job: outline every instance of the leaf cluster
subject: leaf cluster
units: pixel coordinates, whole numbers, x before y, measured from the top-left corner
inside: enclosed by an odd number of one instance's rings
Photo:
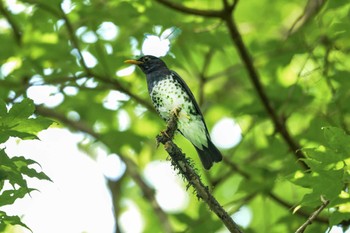
[[[242,139],[237,146],[223,150],[224,161],[214,166],[209,173],[202,171],[201,175],[218,201],[232,214],[246,209],[244,232],[293,232],[308,219],[322,203],[321,196],[330,202],[307,228],[306,232],[325,232],[330,227],[337,225],[347,228],[349,220],[349,154],[350,108],[348,102],[350,95],[350,60],[349,19],[350,5],[348,1],[254,0],[246,1],[166,0],[84,1],[72,0],[68,8],[63,8],[60,1],[24,0],[19,2],[28,10],[13,13],[5,3],[2,17],[9,25],[0,32],[0,39],[4,45],[0,54],[0,96],[7,104],[0,103],[1,131],[0,139],[3,143],[12,135],[26,140],[36,138],[35,134],[51,123],[39,116],[32,118],[34,106],[38,115],[55,119],[74,131],[85,132],[89,143],[84,145],[85,150],[94,158],[96,147],[101,146],[112,156],[118,156],[126,168],[117,180],[109,179],[117,224],[126,210],[125,201],[131,201],[137,205],[145,223],[144,232],[163,232],[186,231],[190,232],[217,231],[224,226],[193,195],[189,195],[189,205],[180,212],[165,211],[156,199],[158,188],[146,180],[145,169],[154,162],[166,160],[166,153],[155,146],[155,137],[166,125],[157,115],[150,102],[144,77],[140,70],[125,66],[123,61],[140,55],[146,35],[159,36],[170,27],[180,28],[182,32],[171,44],[170,55],[163,58],[169,67],[181,75],[195,95],[210,129],[223,118],[235,119],[242,131]],[[177,134],[175,140],[182,150],[194,160],[194,164],[200,164],[192,145]],[[45,98],[57,100],[54,104],[34,98],[33,92],[44,93],[45,88],[52,90]],[[106,31],[115,32],[113,38],[102,33],[105,23],[113,26]],[[233,133],[226,130],[224,137],[231,138]],[[24,104],[18,101],[29,96],[34,102],[24,99]],[[122,74],[126,67],[129,75]],[[6,105],[12,107],[8,112]]]
[[[33,178],[51,181],[49,177],[43,172],[35,169],[39,164],[32,159],[28,159],[23,156],[8,157],[5,149],[0,149],[0,207],[13,204],[17,200],[26,196],[36,190],[27,186],[27,178]],[[34,112],[34,105],[32,100],[24,99],[22,102],[16,103],[8,110],[4,102],[0,100],[0,119],[1,123],[0,130],[0,145],[5,143],[10,137],[16,137],[24,140],[29,139],[37,139],[36,134],[50,126],[53,121],[40,117],[34,118],[32,116]],[[5,211],[0,211],[0,231],[4,231],[7,225],[20,225],[30,230],[28,226],[21,221],[20,217],[7,215]]]

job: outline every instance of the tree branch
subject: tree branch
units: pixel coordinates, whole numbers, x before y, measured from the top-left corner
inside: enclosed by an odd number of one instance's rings
[[[204,88],[207,80],[206,78],[206,74],[213,56],[214,55],[214,51],[211,47],[204,58],[204,60],[203,65],[199,74],[199,106],[202,106],[204,102]]]
[[[118,220],[120,219],[120,214],[122,211],[121,205],[122,194],[121,194],[123,190],[122,188],[122,184],[127,176],[125,174],[127,173],[124,173],[121,178],[117,180],[113,180],[109,179],[106,177],[108,184],[109,189],[111,192],[112,199],[113,205],[113,211],[116,224],[114,232],[117,233],[121,233],[120,224]]]
[[[150,103],[136,95],[122,85],[118,80],[102,76],[97,74],[93,74],[93,77],[102,82],[109,84],[113,86],[113,89],[117,90],[129,96],[137,102],[146,108],[151,112],[156,113],[156,111],[152,105]]]
[[[224,174],[219,178],[218,179],[213,181],[213,185],[215,186],[219,184],[222,180],[229,176],[234,172],[239,174],[243,177],[248,180],[252,179],[251,178],[250,174],[242,170],[234,163],[225,157],[224,156],[223,161],[224,163],[231,167],[231,170],[225,174]],[[278,196],[276,195],[275,195],[272,191],[267,194],[269,198],[277,203],[282,206],[288,209],[292,209],[293,205],[284,200]],[[320,223],[328,224],[329,223],[329,219],[321,216],[315,216],[317,217],[313,220],[316,221]],[[307,217],[310,216],[310,213],[302,210],[303,209],[299,209],[295,214],[303,217]]]
[[[177,11],[189,14],[207,17],[217,18],[221,17],[222,13],[221,11],[215,10],[205,10],[197,9],[186,7],[182,5],[174,3],[168,0],[156,0],[157,2],[161,4]]]
[[[326,0],[308,0],[305,7],[303,12],[294,22],[288,31],[287,36],[287,37],[295,33],[296,32],[311,20],[312,20],[315,15],[317,15],[322,8],[323,6],[326,2]]]
[[[22,34],[20,29],[11,16],[5,7],[2,0],[1,2],[0,0],[0,11],[10,25],[12,29],[15,40],[17,44],[18,45],[20,46],[22,42]]]
[[[270,192],[268,195],[272,200],[279,204],[288,209],[292,209],[293,207],[293,205],[292,205],[276,195],[274,193]],[[329,219],[321,216],[316,216],[316,218],[314,218],[314,220],[320,223],[328,224],[329,223]],[[300,209],[294,213],[300,216],[306,217],[310,216],[310,213],[307,212]]]
[[[139,173],[139,169],[137,165],[130,159],[125,159],[122,161],[124,161],[127,167],[127,171],[128,173],[139,187],[142,191],[146,199],[150,201],[150,204],[158,217],[163,228],[163,231],[167,233],[172,233],[173,231],[172,227],[165,212],[162,210],[155,198],[155,190],[154,190],[147,185]]]
[[[170,156],[172,160],[172,164],[181,174],[188,182],[188,185],[193,187],[198,198],[202,199],[209,207],[221,220],[225,225],[230,232],[238,233],[242,233],[239,227],[233,220],[220,204],[209,191],[208,187],[203,184],[199,176],[188,160],[182,152],[180,148],[172,141],[174,134],[177,129],[177,116],[181,109],[177,108],[173,113],[169,121],[168,122],[166,130],[157,136],[157,142],[162,143],[164,147]]]
[[[218,11],[202,10],[195,9],[186,7],[181,5],[172,3],[167,0],[156,0],[161,4],[178,11],[183,13],[201,16],[206,17],[212,17],[221,19],[225,22],[231,38],[239,54],[242,61],[246,68],[249,77],[266,111],[270,117],[274,125],[275,129],[282,137],[292,152],[303,169],[308,170],[309,168],[307,164],[302,160],[306,157],[301,150],[300,146],[291,136],[286,126],[284,121],[280,119],[270,101],[260,81],[260,77],[257,71],[254,66],[253,62],[249,53],[244,43],[236,25],[232,18],[232,13],[236,6],[238,1],[237,0],[230,6],[227,1],[224,1],[224,8]]]
[[[308,165],[304,161],[300,160],[306,158],[301,149],[300,145],[294,141],[287,129],[284,123],[278,116],[267,95],[260,81],[259,75],[253,64],[251,57],[247,49],[237,28],[237,26],[234,22],[231,16],[229,17],[225,17],[225,21],[230,34],[231,38],[234,43],[241,58],[241,59],[245,66],[249,75],[249,77],[265,109],[269,115],[275,127],[275,129],[282,137],[296,157],[300,165],[305,169],[309,169]]]
[[[72,24],[66,15],[61,7],[59,7],[59,12],[49,6],[34,0],[27,0],[28,3],[37,4],[41,8],[56,17],[64,20],[67,30],[69,38],[71,42],[73,48],[77,50],[79,59],[81,65],[85,71],[85,76],[89,77],[93,77],[102,82],[110,84],[114,87],[113,88],[126,94],[136,101],[138,103],[142,105],[147,108],[150,112],[156,113],[156,112],[152,105],[148,102],[136,95],[131,92],[121,84],[118,80],[108,77],[102,75],[96,74],[88,67],[83,57],[82,52],[80,48],[79,42],[75,35],[74,29]]]
[[[329,200],[325,200],[323,196],[321,196],[321,200],[322,204],[316,211],[312,213],[305,223],[300,226],[296,231],[295,233],[303,233],[307,227],[307,226],[311,224],[314,219],[318,216],[325,207],[329,204]]]

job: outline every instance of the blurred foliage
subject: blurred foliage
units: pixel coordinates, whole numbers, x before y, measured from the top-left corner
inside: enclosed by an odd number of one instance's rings
[[[232,214],[244,206],[251,211],[252,218],[244,232],[294,232],[321,203],[321,196],[331,202],[305,232],[325,232],[329,226],[339,225],[346,229],[350,219],[349,193],[350,111],[348,100],[350,96],[350,2],[340,0],[318,1],[325,4],[318,7],[301,0],[283,1],[254,0],[238,2],[233,15],[270,102],[281,121],[286,124],[289,133],[305,155],[304,161],[310,168],[305,171],[299,164],[295,156],[274,126],[251,82],[234,44],[230,39],[226,25],[219,19],[190,15],[169,8],[153,0],[87,1],[33,0],[24,0],[15,2],[21,11],[1,0],[0,37],[2,43],[0,55],[0,97],[8,104],[15,103],[44,87],[55,88],[54,96],[60,96],[62,100],[51,106],[34,100],[39,115],[51,117],[74,130],[80,130],[95,137],[106,146],[110,153],[119,156],[127,165],[126,171],[119,180],[114,181],[118,190],[111,190],[115,196],[116,220],[124,210],[122,202],[129,199],[137,204],[145,221],[145,232],[164,232],[164,226],[154,205],[131,169],[137,168],[136,173],[143,179],[143,170],[151,161],[167,159],[164,150],[155,148],[155,135],[166,126],[155,113],[150,103],[144,76],[138,69],[130,75],[117,76],[117,72],[127,67],[122,61],[140,55],[145,35],[161,35],[164,30],[175,26],[182,31],[171,44],[171,55],[163,59],[185,79],[199,101],[209,128],[224,117],[234,118],[242,128],[243,140],[234,148],[223,150],[225,161],[215,165],[209,173],[201,171],[203,177],[221,204]],[[214,232],[224,227],[194,195],[190,195],[190,205],[182,213],[166,213],[173,230],[183,232]],[[15,104],[0,127],[7,130],[1,137],[1,142],[6,141],[8,137],[33,138],[36,132],[49,123],[39,117],[26,119],[32,112],[34,106],[26,100],[26,104]],[[199,0],[171,1],[195,9],[220,10],[224,5],[221,1]],[[179,136],[176,140],[183,150],[199,164],[195,151],[191,145]],[[105,104],[111,93],[117,94],[112,107]],[[129,124],[121,119],[121,115],[127,116]],[[4,114],[6,109],[2,103],[0,114]],[[110,31],[115,31],[115,36],[105,36]],[[116,29],[105,29],[106,23]],[[87,56],[93,57],[94,63]]]

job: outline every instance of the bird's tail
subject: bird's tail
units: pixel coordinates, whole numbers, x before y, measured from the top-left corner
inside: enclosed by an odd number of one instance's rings
[[[220,162],[222,159],[222,155],[221,153],[211,141],[210,138],[207,138],[208,143],[208,147],[207,148],[203,146],[203,149],[200,149],[195,146],[196,149],[202,163],[205,169],[209,170],[213,164],[213,162]]]

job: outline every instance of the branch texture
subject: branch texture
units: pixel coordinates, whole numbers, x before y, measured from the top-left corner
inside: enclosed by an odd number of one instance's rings
[[[167,129],[157,136],[157,142],[162,143],[164,147],[170,156],[172,161],[172,165],[179,171],[184,178],[188,181],[189,185],[193,187],[198,198],[202,199],[209,207],[221,220],[225,225],[230,232],[237,233],[242,233],[239,227],[210,192],[207,186],[204,185],[199,176],[184,155],[181,150],[172,140],[174,134],[177,129],[177,115],[181,109],[176,109],[173,113],[167,125]]]
[[[321,212],[329,203],[329,200],[325,200],[323,196],[321,196],[322,205],[314,212],[311,215],[304,224],[303,224],[297,229],[295,233],[303,233],[307,227],[307,226],[311,224],[312,222]]]

